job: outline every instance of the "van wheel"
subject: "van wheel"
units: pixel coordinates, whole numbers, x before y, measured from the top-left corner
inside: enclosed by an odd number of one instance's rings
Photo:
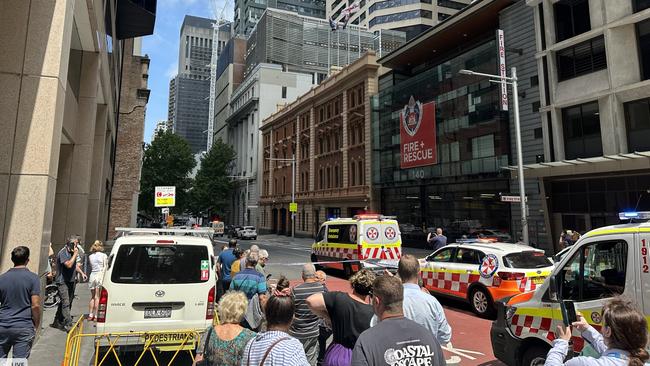
[[[548,347],[543,347],[535,345],[528,348],[524,353],[522,359],[521,366],[543,366],[545,362],[548,351]]]
[[[311,262],[314,263],[318,262],[318,258],[315,254],[311,254]],[[318,270],[322,270],[323,268],[324,267],[318,264],[314,264],[315,269]]]
[[[494,311],[494,307],[493,302],[489,294],[486,290],[481,287],[475,287],[470,293],[469,300],[470,306],[475,313],[481,317],[487,318],[493,315]]]

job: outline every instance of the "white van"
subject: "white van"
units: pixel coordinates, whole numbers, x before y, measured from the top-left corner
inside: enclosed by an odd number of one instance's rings
[[[560,301],[573,300],[576,312],[580,312],[592,326],[599,330],[602,325],[602,309],[605,302],[615,296],[621,295],[634,301],[650,322],[650,221],[650,212],[620,214],[621,220],[636,219],[636,222],[599,228],[587,233],[559,258],[550,276],[533,292],[528,292],[509,298],[498,304],[497,319],[492,326],[491,337],[494,356],[510,366],[526,366],[543,365],[547,354],[555,337],[555,330],[563,321]],[[574,352],[592,354],[578,332],[574,331],[572,340]]]
[[[176,235],[126,235],[117,239],[108,258],[108,266],[104,276],[97,315],[97,334],[114,333],[156,331],[164,331],[166,336],[157,335],[168,348],[173,349],[174,341],[179,345],[183,338],[173,335],[181,330],[195,330],[202,333],[213,320],[215,309],[216,279],[214,267],[215,261],[211,239],[174,232]],[[140,341],[129,339],[128,345],[140,343],[140,347],[146,340],[143,336]],[[195,347],[194,338],[192,344],[188,344],[185,349]]]

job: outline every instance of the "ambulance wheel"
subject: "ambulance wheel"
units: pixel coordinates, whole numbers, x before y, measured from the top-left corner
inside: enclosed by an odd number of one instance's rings
[[[344,274],[346,278],[350,278],[353,274],[352,264],[350,263],[344,263],[343,266]]]
[[[474,287],[470,293],[469,300],[472,311],[481,317],[487,318],[493,315],[494,311],[494,305],[492,300],[488,292],[484,288],[480,287]]]
[[[318,258],[315,254],[311,254],[311,262],[314,263],[318,262]],[[314,264],[315,269],[317,270],[321,270],[322,268],[322,266],[318,264]]]
[[[537,345],[535,345],[528,348],[524,353],[522,359],[521,366],[543,366],[545,362],[548,351],[548,347],[544,347]]]

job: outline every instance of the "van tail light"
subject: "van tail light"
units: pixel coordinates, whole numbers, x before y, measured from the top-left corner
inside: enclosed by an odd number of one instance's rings
[[[501,285],[502,281],[515,280],[521,280],[525,277],[525,273],[509,272],[498,272],[496,277],[495,275],[493,278],[493,286],[497,287]]]
[[[108,297],[108,293],[106,289],[102,288],[99,299],[98,307],[96,317],[97,322],[100,323],[104,323],[106,318],[107,307]]]
[[[207,300],[207,305],[205,319],[209,320],[214,318],[215,304],[215,298],[216,286],[214,286],[209,290]]]
[[[357,244],[358,258],[359,260],[363,260],[365,259],[363,253],[363,248],[361,244]]]

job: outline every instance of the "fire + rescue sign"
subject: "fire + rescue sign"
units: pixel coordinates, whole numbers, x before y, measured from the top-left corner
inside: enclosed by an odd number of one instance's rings
[[[175,186],[155,186],[155,207],[175,207]]]
[[[433,101],[428,103],[423,104],[419,101],[416,101],[412,95],[408,103],[399,113],[400,121],[400,141],[401,159],[400,166],[402,169],[437,164],[436,141],[435,106]]]

